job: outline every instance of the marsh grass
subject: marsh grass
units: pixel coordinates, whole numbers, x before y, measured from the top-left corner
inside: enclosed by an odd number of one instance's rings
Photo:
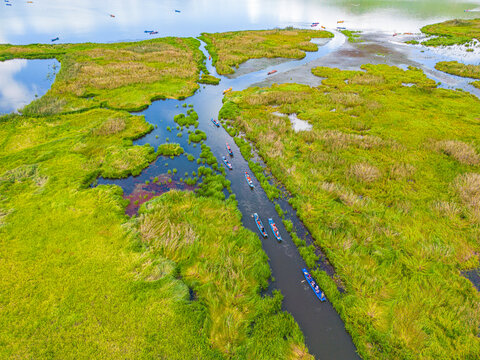
[[[86,108],[105,106],[116,109],[141,110],[150,104],[153,100],[167,97],[178,98],[192,95],[198,87],[197,81],[200,71],[204,66],[204,56],[198,48],[200,41],[190,38],[174,38],[170,37],[132,43],[98,44],[91,43],[79,44],[64,44],[48,45],[36,44],[20,46],[0,45],[0,60],[18,58],[34,59],[39,58],[56,58],[61,64],[61,68],[52,87],[45,96],[31,103],[22,110],[25,115],[46,115],[76,111]]]
[[[456,76],[472,78],[476,79],[480,79],[480,65],[463,64],[456,61],[443,61],[435,64],[436,69]]]
[[[216,68],[218,74],[222,75],[234,73],[234,68],[249,59],[268,58],[276,58],[280,57],[298,59],[305,57],[305,51],[316,51],[318,47],[313,43],[309,41],[313,38],[329,38],[334,37],[332,33],[325,31],[304,30],[288,28],[286,29],[243,31],[220,33],[202,33],[200,38],[207,43],[206,49],[212,56],[212,61]]]
[[[480,39],[480,19],[455,19],[443,22],[425,26],[421,28],[422,32],[428,35],[438,36],[421,43],[424,45],[429,46],[446,46],[458,44],[466,44],[470,42],[474,39]]]
[[[404,70],[384,65],[362,65],[364,72],[319,67],[311,71],[324,79],[318,89],[296,84],[273,85],[269,88],[252,88],[226,95],[221,113],[237,132],[253,143],[270,171],[292,196],[290,202],[336,270],[334,280],[315,266],[315,250],[293,237],[306,262],[313,265],[314,275],[345,322],[363,359],[417,359],[462,358],[477,358],[480,353],[478,336],[480,296],[471,283],[461,276],[461,271],[478,267],[480,247],[478,241],[479,177],[477,154],[479,100],[466,93],[435,88],[436,84],[415,67]],[[272,111],[288,114],[295,113],[312,124],[312,131],[296,133],[289,128],[288,119],[277,116],[274,122]],[[336,282],[342,283],[346,293],[338,292]],[[285,220],[285,227],[291,230],[292,224]]]
[[[469,165],[478,165],[480,162],[480,158],[477,152],[472,146],[461,141],[451,140],[445,140],[447,141],[442,141],[437,144],[439,150],[452,157],[458,161],[464,164]]]

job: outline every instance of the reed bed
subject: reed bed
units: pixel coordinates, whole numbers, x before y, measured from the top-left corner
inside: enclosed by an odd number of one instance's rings
[[[363,359],[403,359],[476,358],[480,356],[480,342],[478,337],[480,296],[472,284],[461,275],[461,271],[479,267],[478,223],[479,205],[478,121],[475,109],[480,109],[480,101],[464,92],[434,88],[436,84],[415,67],[405,70],[384,65],[363,65],[364,72],[315,67],[311,72],[324,78],[318,89],[296,84],[274,85],[270,88],[253,88],[227,94],[220,115],[229,121],[236,134],[243,134],[253,142],[269,170],[292,195],[291,202],[336,271],[334,280],[316,266],[314,252],[300,239],[295,240],[300,252],[344,321]],[[294,113],[312,125],[311,131],[295,133],[282,121],[272,121],[272,111],[288,114]],[[346,293],[338,292],[335,279],[343,284]],[[274,142],[269,139],[271,133],[278,134]],[[416,84],[408,88],[405,83]]]

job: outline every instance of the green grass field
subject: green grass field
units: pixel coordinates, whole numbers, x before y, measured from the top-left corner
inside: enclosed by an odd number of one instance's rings
[[[212,62],[216,67],[218,74],[230,74],[234,73],[234,67],[238,67],[242,63],[249,59],[282,57],[286,58],[299,59],[305,57],[305,51],[317,51],[318,48],[316,44],[309,41],[313,38],[330,38],[334,35],[328,31],[303,30],[291,28],[286,29],[272,30],[244,31],[217,33],[202,33],[201,39],[207,44],[206,48],[212,57]]]
[[[138,173],[159,155],[176,156],[185,151],[177,144],[161,144],[156,153],[150,145],[133,146],[133,140],[151,131],[153,127],[140,116],[132,116],[126,110],[145,107],[155,98],[189,96],[198,87],[196,83],[203,59],[197,40],[167,38],[137,43],[56,45],[0,46],[0,59],[23,58],[58,58],[62,67],[51,90],[43,97],[27,106],[22,113],[0,116],[0,359],[311,359],[303,343],[303,336],[292,317],[281,310],[281,294],[263,297],[259,294],[269,281],[270,271],[258,237],[241,226],[240,216],[233,198],[225,202],[222,190],[230,185],[223,175],[201,166],[198,171],[202,179],[196,194],[175,192],[165,194],[144,205],[140,215],[131,219],[125,215],[126,201],[119,186],[88,187],[99,176],[118,178]],[[217,161],[207,146],[202,144],[201,160],[217,168]],[[192,109],[186,121],[197,121]]]
[[[480,103],[476,97],[465,92],[440,89],[418,69],[403,70],[385,65],[362,65],[363,71],[349,71],[320,67],[313,70],[314,74],[325,79],[318,88],[294,84],[273,85],[269,88],[253,88],[227,94],[221,114],[236,132],[243,132],[255,146],[269,169],[292,195],[291,203],[335,268],[337,276],[346,289],[345,293],[338,292],[334,281],[318,268],[314,273],[343,319],[363,359],[475,359],[480,357],[479,320],[480,295],[460,271],[478,267],[480,208],[480,136],[478,112]],[[279,116],[272,113],[295,114],[313,126],[310,131],[294,132],[288,116]],[[300,241],[296,241],[307,262],[312,264],[311,251]]]

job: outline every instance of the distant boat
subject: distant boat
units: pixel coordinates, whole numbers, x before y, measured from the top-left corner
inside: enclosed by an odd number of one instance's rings
[[[268,235],[258,214],[256,213],[254,213],[253,216],[256,224],[263,237],[266,238]]]
[[[226,148],[230,156],[233,156],[233,152],[229,144],[227,142],[226,144]]]
[[[12,4],[8,3],[4,4],[7,6],[12,6]]]
[[[155,31],[151,30],[146,30],[143,32],[147,33],[151,33]]]
[[[115,18],[115,15],[111,14],[110,15],[111,18]]]
[[[209,60],[211,60],[211,55],[209,55]]]
[[[273,70],[267,73],[267,75],[269,75],[273,74],[277,72],[277,70]]]
[[[275,237],[278,241],[282,241],[282,238],[277,227],[272,218],[269,218],[268,220],[272,231]]]
[[[225,156],[222,156],[222,159],[224,163],[229,170],[233,170],[233,166],[231,164],[226,158]]]
[[[326,301],[326,298],[324,293],[323,292],[316,283],[313,278],[307,270],[306,268],[303,268],[302,271],[306,280],[310,286],[317,297],[318,298],[323,302]]]
[[[326,27],[322,26],[321,27],[322,29],[326,29]]]
[[[311,27],[315,27],[319,25],[317,24],[311,24]]]
[[[232,87],[229,88],[223,91],[223,94],[225,94],[232,90]]]
[[[338,23],[336,24],[344,23],[344,20],[340,20],[336,22]]]
[[[211,119],[211,120],[215,126],[220,127],[220,123],[216,120],[212,118]]]
[[[180,13],[182,11],[178,10],[175,10],[176,13]]]
[[[346,27],[337,27],[337,30],[346,30]]]
[[[51,39],[51,42],[54,42],[59,40],[59,37],[58,37]]]
[[[398,34],[399,33],[395,33],[391,36],[397,36]]]
[[[248,184],[253,190],[254,187],[253,182],[251,178],[247,172],[245,172],[245,177]]]
[[[409,32],[405,32],[404,35],[415,35],[413,33]]]
[[[148,34],[152,35],[158,34],[158,31],[153,31]]]

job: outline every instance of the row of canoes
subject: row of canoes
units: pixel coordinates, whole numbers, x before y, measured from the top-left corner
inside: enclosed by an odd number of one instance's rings
[[[305,267],[302,270],[306,280],[314,293],[321,302],[326,301],[326,298],[323,292],[316,283]],[[254,213],[253,216],[257,227],[263,237],[267,239],[268,234],[258,213]],[[283,241],[279,230],[277,226],[272,218],[268,218],[269,226],[275,238],[279,242]],[[251,189],[253,189],[254,185],[252,180],[249,174],[245,170],[245,178],[247,182]],[[224,156],[222,156],[222,160],[227,168],[233,171],[233,167],[229,160]],[[233,158],[233,152],[231,146],[226,142],[226,149],[229,155]],[[211,120],[215,126],[220,127],[220,123],[216,120],[212,118]]]
[[[256,223],[257,227],[264,238],[268,237],[267,231],[266,230],[258,214],[254,212],[253,216]],[[271,228],[272,232],[277,240],[278,241],[282,241],[282,238],[278,229],[272,218],[269,218],[268,220],[270,228]]]
[[[327,300],[324,293],[320,288],[306,268],[302,268],[302,272],[307,282],[314,293],[319,300],[323,302]],[[268,236],[267,232],[258,214],[254,212],[253,217],[257,227],[264,238],[267,238]],[[268,221],[273,234],[278,241],[282,241],[282,239],[278,229],[272,218],[269,218]]]

